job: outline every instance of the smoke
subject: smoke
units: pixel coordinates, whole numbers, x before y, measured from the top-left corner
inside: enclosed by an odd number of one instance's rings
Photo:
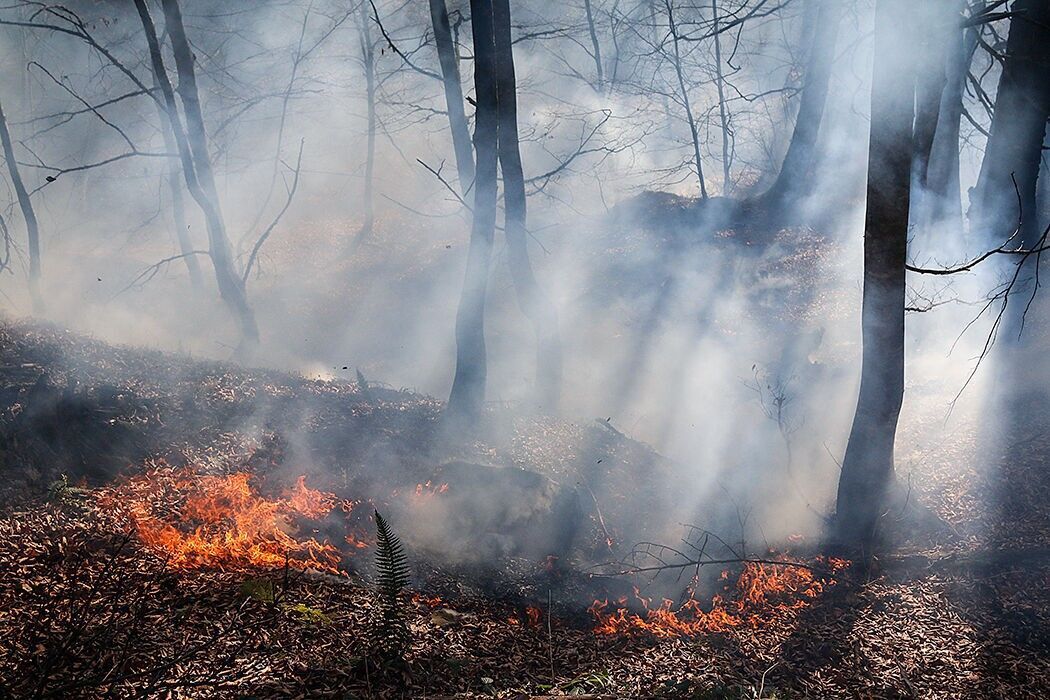
[[[820,142],[820,176],[800,210],[822,225],[769,232],[757,239],[736,227],[700,229],[632,210],[632,196],[654,188],[694,197],[698,191],[681,97],[665,53],[652,51],[666,31],[666,17],[652,23],[645,2],[617,24],[616,71],[596,86],[593,59],[582,41],[582,11],[526,0],[514,4],[523,158],[528,182],[531,252],[543,286],[556,304],[565,346],[564,414],[583,424],[602,419],[674,460],[682,510],[666,521],[691,522],[753,542],[802,533],[815,538],[830,505],[858,385],[861,253],[872,3],[857,2],[842,21]],[[452,333],[471,221],[460,201],[440,82],[420,72],[438,69],[422,8],[377,2],[380,20],[396,52],[373,25],[380,88],[374,234],[357,251],[349,248],[362,220],[366,111],[356,18],[338,3],[187,3],[184,12],[197,60],[224,211],[239,264],[285,200],[299,141],[303,142],[301,183],[286,215],[277,222],[246,285],[264,337],[255,363],[323,378],[352,379],[358,369],[371,381],[444,398],[451,383],[455,347]],[[49,319],[102,339],[219,359],[232,358],[238,330],[219,300],[206,258],[204,288],[191,290],[183,260],[158,263],[177,254],[164,157],[138,156],[80,172],[57,173],[37,165],[72,168],[127,152],[129,140],[144,153],[164,153],[156,108],[142,95],[84,112],[131,89],[127,79],[76,38],[44,31],[3,27],[5,64],[26,68],[5,74],[0,87],[42,223],[44,280]],[[802,12],[792,2],[782,13],[748,22],[724,49],[732,100],[734,197],[760,192],[783,158],[801,66]],[[915,305],[932,309],[908,317],[908,387],[900,453],[914,452],[912,421],[950,425],[949,404],[965,384],[987,336],[987,316],[955,342],[998,273],[983,270],[942,282],[914,281]],[[488,309],[489,401],[526,410],[535,373],[534,337],[515,301],[501,239],[490,276]],[[721,136],[710,42],[694,42],[684,57],[711,192],[721,193]],[[145,78],[144,45],[134,12],[124,3],[77,3],[91,32],[133,70]],[[980,253],[962,232],[944,224],[915,231],[910,258],[921,264],[952,263]],[[3,212],[16,237],[15,271],[0,282],[8,315],[28,313],[20,222],[12,205]],[[980,160],[975,128],[963,125],[962,191],[975,182]],[[206,245],[202,218],[187,196],[188,231],[197,249]],[[964,406],[979,405],[984,374],[966,388]],[[384,466],[397,460],[379,448],[367,457]],[[598,36],[612,53],[612,25],[602,24]],[[290,79],[295,55],[319,42]],[[454,21],[469,13],[465,3],[449,3]],[[469,43],[469,23],[457,24],[461,42]],[[462,61],[463,79],[469,89],[471,62]],[[27,15],[17,7],[1,11],[8,18]],[[601,484],[592,484],[597,502],[607,497]]]

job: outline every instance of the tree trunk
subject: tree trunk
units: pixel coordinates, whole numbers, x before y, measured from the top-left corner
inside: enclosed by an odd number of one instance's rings
[[[941,97],[936,128],[925,174],[926,204],[923,215],[927,223],[950,223],[958,230],[962,230],[963,223],[960,178],[960,126],[965,85],[972,56],[977,45],[977,32],[973,27],[962,31],[957,31],[950,43],[945,85]]]
[[[186,36],[178,0],[161,0],[167,33],[171,39],[177,74],[179,79],[178,91],[186,118],[186,140],[191,157],[190,165],[203,196],[210,203],[204,209],[209,237],[210,254],[220,294],[239,321],[241,333],[241,351],[258,344],[259,335],[254,313],[248,303],[243,282],[234,270],[231,251],[215,182],[196,80],[193,53]],[[155,67],[155,73],[163,71],[163,63]],[[173,98],[168,110],[170,115],[175,106]],[[159,59],[159,46],[156,53]]]
[[[584,0],[585,13],[592,49],[592,56],[594,60],[596,69],[596,89],[600,91],[604,84],[604,73],[601,52],[594,19],[591,0]]]
[[[465,279],[456,319],[456,341],[457,347],[456,368],[447,410],[454,418],[474,422],[480,417],[484,401],[487,371],[484,320],[486,293],[495,226],[497,189],[497,152],[498,108],[496,86],[496,63],[491,0],[471,0],[472,26],[475,60],[475,89],[477,106],[474,141],[477,158],[473,220]]]
[[[376,85],[374,49],[369,28],[368,5],[362,2],[359,6],[359,34],[361,46],[361,54],[366,86],[367,122],[367,134],[363,200],[364,219],[361,228],[355,238],[352,248],[356,250],[372,233],[374,222],[374,182],[376,139]]]
[[[1041,149],[1050,108],[1050,20],[1050,4],[1045,0],[1016,0],[1011,9],[1014,15],[1011,19],[1005,59],[995,101],[994,115],[977,184],[972,194],[969,216],[972,229],[993,245],[999,245],[1014,229],[1021,218],[1021,243],[1032,245],[1041,234],[1036,217],[1036,197]]]
[[[474,158],[467,119],[465,114],[462,87],[457,54],[451,31],[445,0],[429,0],[431,17],[442,75],[447,110],[461,191],[465,196],[474,182]]]
[[[516,95],[516,78],[512,52],[510,0],[492,0],[495,40],[498,117],[498,154],[504,182],[505,228],[508,250],[508,261],[520,308],[533,325],[537,341],[536,378],[536,397],[539,409],[547,413],[556,413],[559,403],[562,374],[562,352],[556,312],[551,302],[539,287],[529,257],[527,241],[525,184],[519,146]]]
[[[809,0],[816,5],[816,17],[795,126],[779,173],[774,183],[761,197],[767,210],[777,212],[785,210],[810,192],[814,179],[814,168],[817,139],[826,103],[842,6],[838,0]]]
[[[947,48],[952,28],[951,16],[937,11],[939,3],[927,2],[917,8],[915,21],[925,28],[918,45],[915,111],[913,146],[913,158],[911,200],[911,210],[916,213],[915,220],[919,221],[926,218],[921,214],[926,208],[926,187],[929,164],[943,96],[947,81],[946,68]]]
[[[39,288],[41,275],[40,242],[38,221],[29,194],[24,185],[17,163],[12,141],[3,108],[0,102],[0,138],[8,171],[26,227],[29,262],[28,284],[33,311],[37,316],[45,312],[45,305]]]
[[[170,158],[167,163],[167,173],[165,178],[171,195],[173,220],[177,242],[189,275],[191,284],[194,289],[201,289],[203,285],[203,277],[197,257],[191,253],[194,249],[189,234],[185,213],[185,205],[181,180],[180,164],[177,160]],[[177,152],[177,146],[172,131],[173,127],[165,110],[158,103],[157,112],[160,119],[166,152]],[[159,80],[154,74],[154,85],[159,88]]]
[[[864,250],[862,329],[863,350],[860,392],[839,481],[833,540],[840,547],[869,556],[875,540],[877,527],[894,477],[893,452],[896,427],[903,399],[904,381],[904,323],[905,279],[914,106],[914,76],[909,57],[910,38],[900,25],[913,6],[908,0],[877,0],[875,15],[875,38]]]

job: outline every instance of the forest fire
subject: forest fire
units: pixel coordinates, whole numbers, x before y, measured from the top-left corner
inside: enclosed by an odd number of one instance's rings
[[[708,611],[692,596],[676,609],[672,600],[664,599],[656,608],[635,589],[635,595],[646,611],[644,616],[628,612],[626,598],[621,598],[610,608],[609,601],[596,601],[588,610],[596,619],[595,633],[604,636],[629,636],[648,635],[665,638],[726,631],[742,627],[758,628],[771,623],[782,613],[804,608],[837,581],[829,575],[820,575],[813,569],[787,563],[761,562],[747,562],[728,596],[714,595]],[[842,571],[850,565],[848,561],[835,558],[821,558],[817,561],[831,573]],[[721,578],[729,579],[729,571],[724,571]]]
[[[322,520],[336,505],[335,495],[306,487],[304,475],[279,498],[268,498],[258,493],[251,474],[242,472],[222,476],[202,475],[188,469],[175,470],[164,467],[130,479],[99,500],[103,508],[123,513],[131,520],[134,530],[143,543],[166,558],[170,567],[180,569],[216,568],[226,570],[255,566],[309,568],[336,573],[341,554],[330,542],[297,535],[299,520]]]

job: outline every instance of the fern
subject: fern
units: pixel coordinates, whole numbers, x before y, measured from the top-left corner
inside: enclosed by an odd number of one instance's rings
[[[401,542],[378,511],[375,511],[377,537],[375,561],[377,596],[372,642],[374,652],[387,662],[394,662],[402,659],[411,642],[405,611],[399,595],[409,582],[409,569]]]

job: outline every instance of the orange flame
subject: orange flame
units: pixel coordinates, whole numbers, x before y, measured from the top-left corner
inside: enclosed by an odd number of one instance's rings
[[[157,469],[129,480],[100,501],[100,506],[126,512],[143,544],[166,556],[169,566],[179,569],[217,568],[227,570],[251,566],[311,568],[338,573],[339,551],[327,541],[320,542],[313,538],[297,538],[295,522],[300,519],[317,520],[326,516],[335,506],[335,495],[306,487],[304,475],[281,498],[269,499],[259,495],[251,483],[251,475],[244,472],[223,476],[200,475],[191,470]]]
[[[704,610],[692,596],[675,610],[673,601],[665,599],[656,608],[635,589],[635,596],[645,609],[644,617],[626,610],[627,598],[621,598],[611,609],[608,601],[595,601],[588,610],[596,619],[595,634],[604,635],[675,637],[725,631],[744,626],[756,628],[766,625],[780,614],[806,607],[825,590],[837,582],[831,577],[820,578],[811,569],[779,563],[747,562],[736,582],[735,593],[730,600],[718,594],[712,597],[710,610]],[[819,558],[819,562],[827,566],[831,572],[837,572],[849,566],[849,561],[833,558]],[[728,578],[728,572],[722,572],[723,579]]]

